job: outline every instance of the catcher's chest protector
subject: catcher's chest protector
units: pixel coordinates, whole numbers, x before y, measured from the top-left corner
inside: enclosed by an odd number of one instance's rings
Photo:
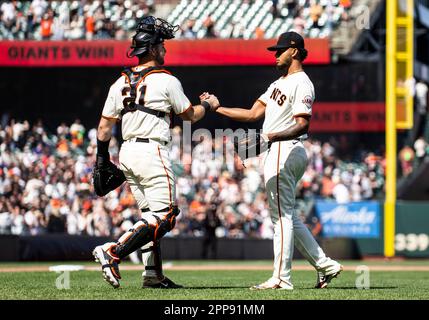
[[[125,68],[122,73],[126,78],[126,80],[130,87],[124,87],[122,94],[125,95],[128,91],[130,95],[123,100],[124,109],[120,112],[122,116],[129,112],[134,112],[137,110],[151,114],[161,118],[165,117],[166,113],[162,111],[157,111],[144,106],[144,94],[147,86],[141,86],[140,91],[142,91],[138,103],[136,103],[137,91],[139,84],[144,81],[145,77],[151,73],[168,73],[166,70],[160,67],[149,67],[140,71],[133,71],[132,68]]]

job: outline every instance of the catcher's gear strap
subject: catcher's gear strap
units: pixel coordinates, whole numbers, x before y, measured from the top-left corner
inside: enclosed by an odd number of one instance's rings
[[[129,102],[124,104],[124,108],[121,112],[122,117],[129,112],[133,112],[137,110],[162,118],[166,116],[167,113],[162,111],[157,111],[140,104],[136,104],[135,102],[137,94],[137,88],[140,83],[144,80],[147,75],[154,73],[166,73],[170,74],[168,71],[160,67],[149,67],[140,71],[135,71],[131,68],[125,68],[122,73],[125,77],[127,82],[130,86],[130,98],[127,98]]]
[[[156,241],[164,236],[168,232],[174,228],[175,224],[175,218],[180,212],[177,206],[172,207],[162,219],[153,213],[152,217],[156,219],[156,224],[150,224],[147,220],[143,218],[134,225],[127,233],[125,240],[118,242],[115,252],[120,259],[122,259],[139,248],[151,241]]]
[[[141,249],[141,252],[144,253],[152,252],[154,248],[155,247],[151,246],[150,247],[143,249]]]
[[[142,248],[142,253],[145,253],[152,252],[153,261],[153,265],[145,265],[145,271],[155,271],[156,274],[158,278],[161,278],[163,273],[162,263],[161,254],[161,247],[160,240],[159,240],[152,242],[152,245],[147,248],[143,249]]]

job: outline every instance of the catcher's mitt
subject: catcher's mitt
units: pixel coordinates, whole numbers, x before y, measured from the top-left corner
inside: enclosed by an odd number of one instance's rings
[[[242,160],[249,158],[258,156],[259,154],[264,152],[270,147],[271,143],[267,140],[265,136],[255,132],[250,132],[248,131],[242,135],[234,138],[234,148],[235,152],[239,155]]]
[[[126,179],[124,173],[119,169],[110,161],[107,161],[101,165],[96,163],[93,170],[93,182],[95,193],[99,196],[103,196],[120,186]]]

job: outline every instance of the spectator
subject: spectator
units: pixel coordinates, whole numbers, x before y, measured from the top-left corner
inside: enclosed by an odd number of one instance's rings
[[[30,6],[31,11],[33,15],[33,19],[36,24],[40,24],[43,14],[44,14],[48,7],[48,5],[47,1],[43,0],[33,0]]]
[[[427,101],[428,87],[423,81],[419,81],[416,85],[415,88],[417,103],[417,108],[419,111],[419,113],[426,113],[427,111]]]
[[[278,6],[279,1],[277,0],[272,0],[272,5],[270,11],[274,19],[278,18],[280,16]]]
[[[81,123],[80,119],[76,119],[74,123],[72,124],[70,128],[70,132],[72,140],[72,144],[73,148],[77,148],[82,146],[85,132],[85,128],[84,127]]]
[[[93,17],[91,13],[88,13],[86,17],[85,24],[86,34],[85,32],[86,40],[92,40],[94,36],[95,26],[95,22]]]
[[[351,201],[350,193],[340,177],[341,176],[335,175],[334,175],[332,179],[333,181],[334,187],[332,191],[334,197],[337,203],[342,204],[347,203]]]
[[[70,29],[68,33],[70,39],[73,40],[78,40],[83,38],[84,36],[84,18],[76,13],[78,12],[76,11],[72,11],[71,16]]]
[[[426,156],[426,152],[428,145],[426,141],[425,141],[423,137],[419,137],[415,142],[414,144],[415,154],[419,165],[425,157]]]
[[[343,9],[343,13],[342,14],[343,20],[348,21],[349,19],[349,12],[352,5],[352,0],[340,0],[339,3],[340,7],[344,8]]]
[[[10,0],[6,0],[1,4],[0,9],[1,17],[1,21],[7,29],[8,28],[12,28],[15,22],[16,14],[17,16],[15,4],[11,1]]]
[[[423,134],[425,130],[426,121],[427,117],[428,109],[428,86],[422,81],[420,81],[416,84],[415,89],[416,112],[415,120],[416,118],[415,129],[415,138]]]
[[[319,21],[320,18],[323,12],[323,8],[320,4],[318,0],[311,0],[310,11],[310,16],[313,23],[312,28],[320,28]]]
[[[215,23],[211,17],[210,14],[205,20],[203,24],[206,30],[205,34],[205,38],[216,38],[217,36],[217,35],[214,29]]]
[[[306,23],[305,19],[303,17],[303,12],[301,8],[300,10],[298,10],[294,16],[293,25],[293,31],[297,32],[298,33],[302,36],[304,36],[305,25]]]
[[[197,38],[197,34],[193,29],[195,25],[195,19],[188,19],[182,33],[183,38],[188,39],[193,39]]]
[[[41,29],[40,29],[42,40],[49,40],[51,37],[52,31],[52,27],[53,21],[49,14],[47,13],[45,13],[42,18],[40,26],[41,26]]]
[[[255,30],[255,38],[258,39],[264,39],[265,35],[265,32],[262,27],[258,26]]]
[[[413,168],[413,162],[415,155],[414,151],[411,147],[407,146],[404,146],[399,153],[399,157],[401,165],[402,173],[403,176],[407,176],[412,172]]]
[[[202,224],[203,228],[203,238],[202,257],[205,259],[209,258],[216,259],[217,255],[217,242],[216,229],[222,224],[216,212],[217,211],[217,207],[215,203],[211,204],[213,205],[208,206],[205,215],[205,217]]]

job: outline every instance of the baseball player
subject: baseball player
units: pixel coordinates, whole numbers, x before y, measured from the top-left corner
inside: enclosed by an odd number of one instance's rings
[[[120,168],[124,174],[142,214],[142,218],[127,232],[120,237],[117,242],[109,242],[95,248],[93,252],[96,261],[101,264],[104,279],[115,288],[120,287],[120,275],[118,265],[120,260],[142,247],[145,267],[143,274],[143,287],[156,288],[176,288],[181,287],[163,275],[159,239],[175,226],[175,218],[179,213],[175,198],[175,178],[169,158],[168,144],[170,140],[170,115],[172,111],[183,119],[193,123],[203,118],[206,112],[210,110],[210,100],[201,102],[201,105],[192,106],[189,100],[184,94],[180,81],[163,68],[165,53],[164,40],[173,38],[178,28],[161,19],[150,16],[145,18],[138,24],[136,32],[132,39],[131,51],[129,57],[138,57],[139,61],[137,66],[125,69],[120,77],[110,88],[102,113],[97,132],[97,165],[100,169],[109,159],[108,149],[113,127],[121,119],[123,142],[119,155]]]
[[[302,141],[306,139],[312,113],[312,106],[315,96],[313,84],[303,69],[302,63],[307,55],[303,38],[296,32],[286,32],[280,36],[276,45],[267,49],[275,52],[277,69],[283,74],[280,78],[271,84],[265,93],[261,95],[250,109],[220,107],[218,101],[214,102],[218,113],[238,121],[249,122],[255,121],[265,116],[261,137],[269,147],[265,155],[264,164],[264,179],[267,192],[271,216],[274,227],[274,271],[272,276],[268,281],[252,287],[253,290],[274,289],[294,289],[291,280],[291,265],[293,253],[294,243],[302,254],[317,269],[317,279],[316,288],[323,288],[342,271],[342,266],[337,262],[327,257],[307,228],[301,221],[295,211],[295,191],[297,183],[301,178],[306,169],[308,160]],[[200,98],[212,98],[215,96],[205,93]]]

